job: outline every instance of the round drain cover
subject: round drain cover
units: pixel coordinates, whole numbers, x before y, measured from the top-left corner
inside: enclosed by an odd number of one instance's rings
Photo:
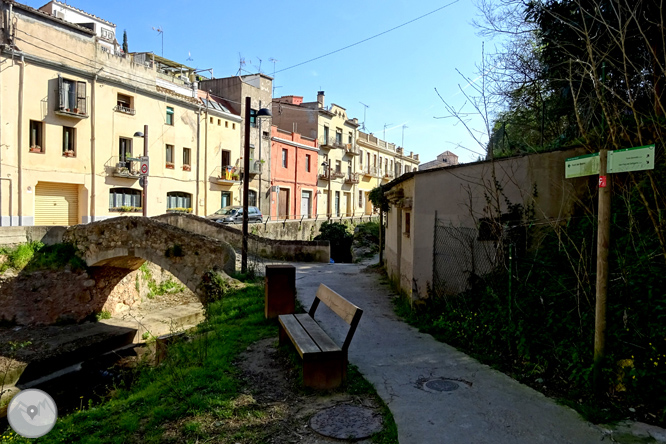
[[[456,382],[450,380],[442,379],[435,379],[425,382],[424,386],[428,389],[440,392],[448,392],[456,390],[460,387]]]
[[[367,408],[344,404],[323,410],[312,417],[310,421],[311,428],[322,435],[333,438],[340,439],[350,439],[354,440],[366,438],[382,430],[382,418],[380,414],[374,410]]]

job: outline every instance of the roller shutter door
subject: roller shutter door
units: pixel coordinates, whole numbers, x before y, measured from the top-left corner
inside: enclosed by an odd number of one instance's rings
[[[35,225],[51,225],[64,226],[75,225],[79,223],[78,210],[78,185],[74,184],[39,182],[35,188]]]

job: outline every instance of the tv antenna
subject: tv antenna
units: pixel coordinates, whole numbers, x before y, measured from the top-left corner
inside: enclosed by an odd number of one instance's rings
[[[383,140],[386,141],[386,135],[385,137],[386,129],[387,127],[393,124],[386,124],[385,122],[383,129],[384,127],[383,132]]]
[[[242,74],[243,68],[246,64],[245,58],[242,57],[240,53],[239,54],[239,69],[237,75],[238,75]]]
[[[401,147],[404,148],[404,129],[409,127],[405,124],[403,124],[402,127],[402,138]]]
[[[362,124],[362,130],[365,131],[366,131],[366,125],[365,127],[366,117],[366,112],[368,107],[369,109],[369,105],[364,104],[363,102],[359,102],[360,104],[364,106],[364,116]]]
[[[157,32],[161,35],[161,42],[162,48],[161,55],[163,58],[163,51],[164,47],[163,42],[163,28],[160,26],[156,27],[152,27],[153,30]]]
[[[261,69],[262,59],[257,56],[257,58],[259,61],[258,73],[261,73]],[[252,65],[256,68],[257,68],[256,65]]]
[[[276,64],[279,60],[276,59],[271,57],[270,59],[269,57],[269,62],[272,62],[274,66],[273,73],[272,77],[275,78],[276,67],[275,66]]]
[[[192,52],[188,51],[188,59],[187,57],[186,61],[193,61],[195,60],[191,57],[191,53]]]

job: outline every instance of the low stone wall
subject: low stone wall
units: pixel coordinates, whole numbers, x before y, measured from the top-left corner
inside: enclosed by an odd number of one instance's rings
[[[39,241],[47,245],[53,245],[62,242],[62,237],[67,227],[53,226],[14,226],[10,227],[0,227],[0,245],[9,246],[32,242]]]
[[[251,224],[248,245],[248,251],[252,254],[267,258],[286,261],[309,262],[321,262],[328,263],[330,259],[330,243],[326,241],[272,239],[261,236],[264,224]],[[188,214],[165,214],[152,219],[174,226],[186,231],[227,242],[235,248],[240,250],[242,242],[242,232],[239,225],[230,226],[211,221],[200,217]],[[292,233],[299,230],[293,228],[293,224],[298,225],[298,221],[286,222],[292,224],[290,229]],[[306,235],[310,238],[310,229]],[[316,232],[312,237],[318,234],[318,227]]]
[[[315,219],[291,220],[271,220],[266,223],[250,225],[250,233],[266,238],[278,240],[292,240],[311,241],[319,234],[321,225],[329,219],[324,218]],[[332,222],[340,222],[350,224],[352,228],[360,224],[370,222],[379,222],[379,217],[375,215],[373,216],[366,216],[335,218],[331,219]],[[242,229],[240,224],[235,224],[230,226],[238,229]]]

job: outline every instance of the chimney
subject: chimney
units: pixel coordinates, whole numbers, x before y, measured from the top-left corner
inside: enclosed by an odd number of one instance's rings
[[[324,91],[318,91],[317,96],[317,100],[319,108],[323,108],[325,107],[324,96]]]

